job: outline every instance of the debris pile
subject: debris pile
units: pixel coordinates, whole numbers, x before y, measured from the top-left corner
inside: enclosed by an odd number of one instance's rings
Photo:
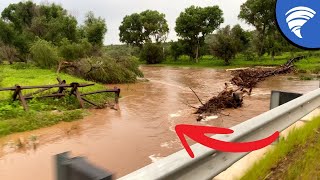
[[[258,82],[265,80],[265,78],[276,75],[289,73],[293,71],[293,63],[304,58],[305,57],[301,56],[289,60],[287,63],[277,68],[251,68],[245,69],[235,70],[231,73],[233,77],[230,81],[233,86],[234,84],[236,88],[232,87],[227,83],[225,83],[225,89],[218,94],[218,95],[211,98],[206,103],[202,103],[200,99],[196,93],[191,89],[197,97],[199,101],[202,105],[196,110],[195,114],[199,114],[198,119],[196,120],[200,121],[208,115],[217,114],[222,110],[226,108],[236,108],[241,107],[243,102],[243,98],[247,95],[251,95],[252,89],[256,86]]]
[[[266,78],[272,76],[280,74],[284,74],[292,72],[293,68],[293,65],[287,65],[289,66],[283,65],[285,66],[281,66],[278,68],[271,69],[259,68],[254,68],[238,70],[232,72],[233,77],[234,76],[231,80],[231,83],[238,86],[238,87],[247,88],[254,88],[258,82],[262,81]]]

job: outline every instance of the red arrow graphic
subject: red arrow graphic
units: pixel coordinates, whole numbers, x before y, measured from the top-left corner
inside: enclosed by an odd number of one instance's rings
[[[192,159],[194,158],[194,154],[186,140],[184,135],[186,135],[195,141],[203,145],[216,150],[226,152],[249,152],[260,149],[269,145],[273,142],[278,138],[280,133],[277,131],[272,135],[264,139],[259,140],[250,142],[227,142],[211,138],[204,134],[232,134],[234,131],[230,129],[224,128],[204,126],[186,125],[182,124],[175,127],[176,132],[182,144]]]

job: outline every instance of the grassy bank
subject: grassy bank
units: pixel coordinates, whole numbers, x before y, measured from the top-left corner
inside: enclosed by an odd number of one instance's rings
[[[260,58],[260,60],[257,59],[253,60],[248,60],[242,55],[238,55],[235,59],[231,61],[230,65],[226,66],[223,60],[218,59],[212,56],[204,56],[199,59],[199,63],[195,63],[195,62],[191,60],[186,56],[182,56],[176,61],[169,58],[160,65],[165,66],[172,66],[185,67],[208,68],[219,68],[223,69],[230,68],[249,67],[262,66],[277,66],[282,65],[290,59],[291,55],[288,53],[284,53],[280,56],[276,56],[274,60],[271,60],[270,57],[266,55]],[[320,57],[315,56],[311,56],[307,58],[300,61],[295,64],[298,71],[312,73],[320,73]]]
[[[309,122],[301,128],[293,130],[288,136],[286,140],[282,138],[275,148],[267,153],[264,158],[257,162],[241,179],[245,180],[252,179],[313,179],[320,176],[320,161],[317,159],[320,159],[320,140],[319,142],[320,134],[320,117],[316,117],[313,121]]]
[[[74,96],[68,96],[64,98],[56,99],[51,98],[43,99],[36,98],[27,102],[30,109],[27,113],[24,111],[19,101],[12,102],[12,91],[4,91],[0,93],[0,136],[7,135],[13,133],[37,129],[43,127],[50,126],[62,121],[66,121],[67,122],[80,119],[87,113],[85,110],[79,109],[79,105]],[[61,74],[57,75],[54,71],[41,69],[27,65],[16,64],[14,65],[0,65],[0,87],[11,87],[17,84],[22,86],[35,85],[43,85],[58,84],[56,79],[59,75],[60,78],[65,80],[69,83],[74,82],[84,83],[87,81],[65,74]],[[88,99],[101,104],[114,95],[98,94],[89,96]],[[94,86],[82,88],[81,92],[86,92],[104,89],[105,87],[99,83]],[[48,92],[56,92],[58,88],[53,88]],[[24,94],[32,92],[32,90],[23,90]]]

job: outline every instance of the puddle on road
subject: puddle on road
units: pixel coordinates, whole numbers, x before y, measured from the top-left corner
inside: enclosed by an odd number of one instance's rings
[[[230,80],[230,73],[223,70],[158,67],[142,67],[145,77],[151,81],[134,84],[118,85],[122,90],[122,97],[120,101],[120,110],[116,111],[108,109],[100,110],[91,110],[91,115],[80,121],[68,123],[61,123],[55,126],[29,132],[11,135],[0,139],[1,150],[0,151],[0,180],[13,179],[17,180],[24,179],[54,179],[54,172],[53,155],[67,151],[71,151],[73,156],[86,156],[90,161],[102,168],[110,170],[120,177],[183,148],[174,132],[175,125],[183,123],[192,124],[210,125],[224,127],[231,127],[268,110],[270,90],[280,90],[304,93],[318,88],[318,81],[287,81],[288,76],[282,76],[272,77],[261,83],[253,91],[253,96],[245,98],[243,108],[226,110],[216,118],[209,118],[207,122],[198,123],[194,114],[194,109],[189,108],[186,104],[199,105],[196,98],[189,88],[190,87],[205,101],[222,90],[225,82]],[[27,142],[30,137],[36,137],[36,145],[25,146],[18,148],[14,145],[20,137]]]

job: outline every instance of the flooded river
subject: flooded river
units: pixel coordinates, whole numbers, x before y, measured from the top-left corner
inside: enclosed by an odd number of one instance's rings
[[[223,127],[231,127],[268,110],[269,106],[270,90],[278,90],[305,93],[319,87],[319,81],[308,81],[288,80],[289,75],[272,77],[261,83],[253,91],[252,96],[245,98],[243,108],[227,110],[222,113],[231,115],[229,116],[222,115],[216,119],[210,121],[198,123],[194,114],[194,110],[185,104],[199,105],[198,101],[189,88],[190,87],[205,101],[222,90],[225,83],[231,79],[230,73],[223,70],[158,67],[142,67],[145,77],[150,81],[133,84],[121,85],[122,97],[120,101],[120,110],[116,111],[111,109],[95,110],[90,110],[90,115],[84,119],[76,122],[59,124],[55,126],[30,132],[14,134],[0,139],[0,180],[21,180],[30,179],[35,180],[54,179],[54,172],[53,155],[70,150],[73,156],[85,156],[92,162],[100,167],[115,173],[116,177],[120,177],[183,148],[174,132],[175,125],[180,123],[197,124],[206,124]],[[17,140],[26,141],[33,138],[37,145],[33,146],[22,145],[20,149],[14,148],[14,144]]]

